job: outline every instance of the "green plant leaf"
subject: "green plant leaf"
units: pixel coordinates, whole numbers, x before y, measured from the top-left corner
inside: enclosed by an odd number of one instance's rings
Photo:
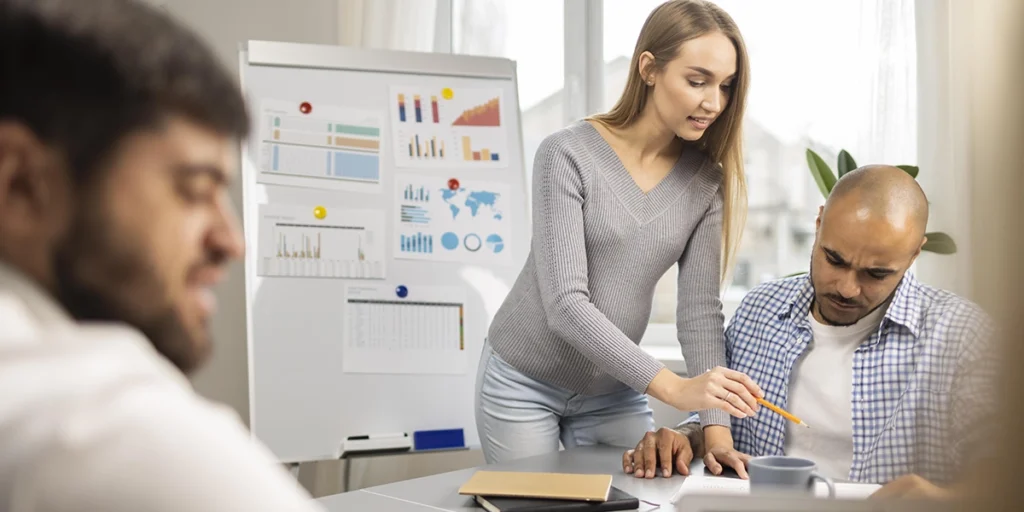
[[[953,239],[947,234],[940,232],[931,232],[926,234],[927,240],[921,250],[946,255],[957,253],[957,247]]]
[[[906,165],[898,165],[897,167],[903,170],[916,179],[917,175],[918,177],[919,168],[918,166]]]
[[[811,173],[819,187],[824,197],[827,198],[836,182],[836,178],[832,171],[822,158],[809,147],[806,151],[806,156]]]
[[[844,149],[840,151],[837,160],[838,177],[840,178],[849,172],[857,168],[857,164],[851,155]]]

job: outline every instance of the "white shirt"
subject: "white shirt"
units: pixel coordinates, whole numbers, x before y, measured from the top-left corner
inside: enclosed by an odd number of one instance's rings
[[[322,511],[265,449],[253,441],[235,414],[196,395],[185,376],[155,351],[147,339],[128,327],[112,325],[85,326],[74,322],[45,292],[11,269],[0,264],[0,510],[12,512],[56,512],[90,510],[109,512]]]
[[[822,324],[809,315],[814,340],[794,366],[790,381],[788,410],[812,428],[808,428],[788,422],[785,449],[787,455],[814,460],[822,474],[833,479],[848,480],[853,458],[852,391],[853,358],[856,350],[880,325],[885,313],[885,306],[878,308],[852,326],[839,327]]]

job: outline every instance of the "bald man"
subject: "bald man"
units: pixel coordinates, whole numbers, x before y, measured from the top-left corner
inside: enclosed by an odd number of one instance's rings
[[[732,420],[733,445],[705,446],[701,426],[692,418],[677,428],[648,433],[636,448],[623,454],[623,469],[640,477],[669,476],[674,469],[686,475],[692,456],[704,457],[705,465],[717,475],[728,465],[746,479],[745,463],[752,456],[787,455],[813,459],[822,472],[833,479],[888,484],[879,494],[943,496],[972,455],[989,417],[992,363],[984,359],[989,321],[977,306],[953,294],[921,284],[908,271],[924,246],[929,203],[917,182],[902,170],[887,166],[866,166],[842,176],[819,212],[809,274],[760,284],[745,297],[726,332],[729,366],[750,376],[764,391],[766,399],[800,417],[810,428],[797,425],[764,408],[752,417]]]

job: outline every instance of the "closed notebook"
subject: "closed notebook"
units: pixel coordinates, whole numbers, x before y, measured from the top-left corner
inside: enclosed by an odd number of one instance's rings
[[[561,500],[594,501],[601,502],[608,500],[612,479],[611,475],[523,472],[477,471],[459,490],[459,494],[465,495],[493,497],[541,498]]]
[[[476,496],[476,500],[479,505],[489,512],[606,512],[638,509],[640,504],[637,498],[615,487],[611,487],[608,500],[601,502],[594,502],[529,498],[508,498]]]

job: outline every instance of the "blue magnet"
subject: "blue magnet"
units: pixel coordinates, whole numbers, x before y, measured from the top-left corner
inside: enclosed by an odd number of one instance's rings
[[[396,288],[396,294],[399,298],[403,298],[407,297],[408,293],[408,290],[406,286],[402,285],[401,285]]]

